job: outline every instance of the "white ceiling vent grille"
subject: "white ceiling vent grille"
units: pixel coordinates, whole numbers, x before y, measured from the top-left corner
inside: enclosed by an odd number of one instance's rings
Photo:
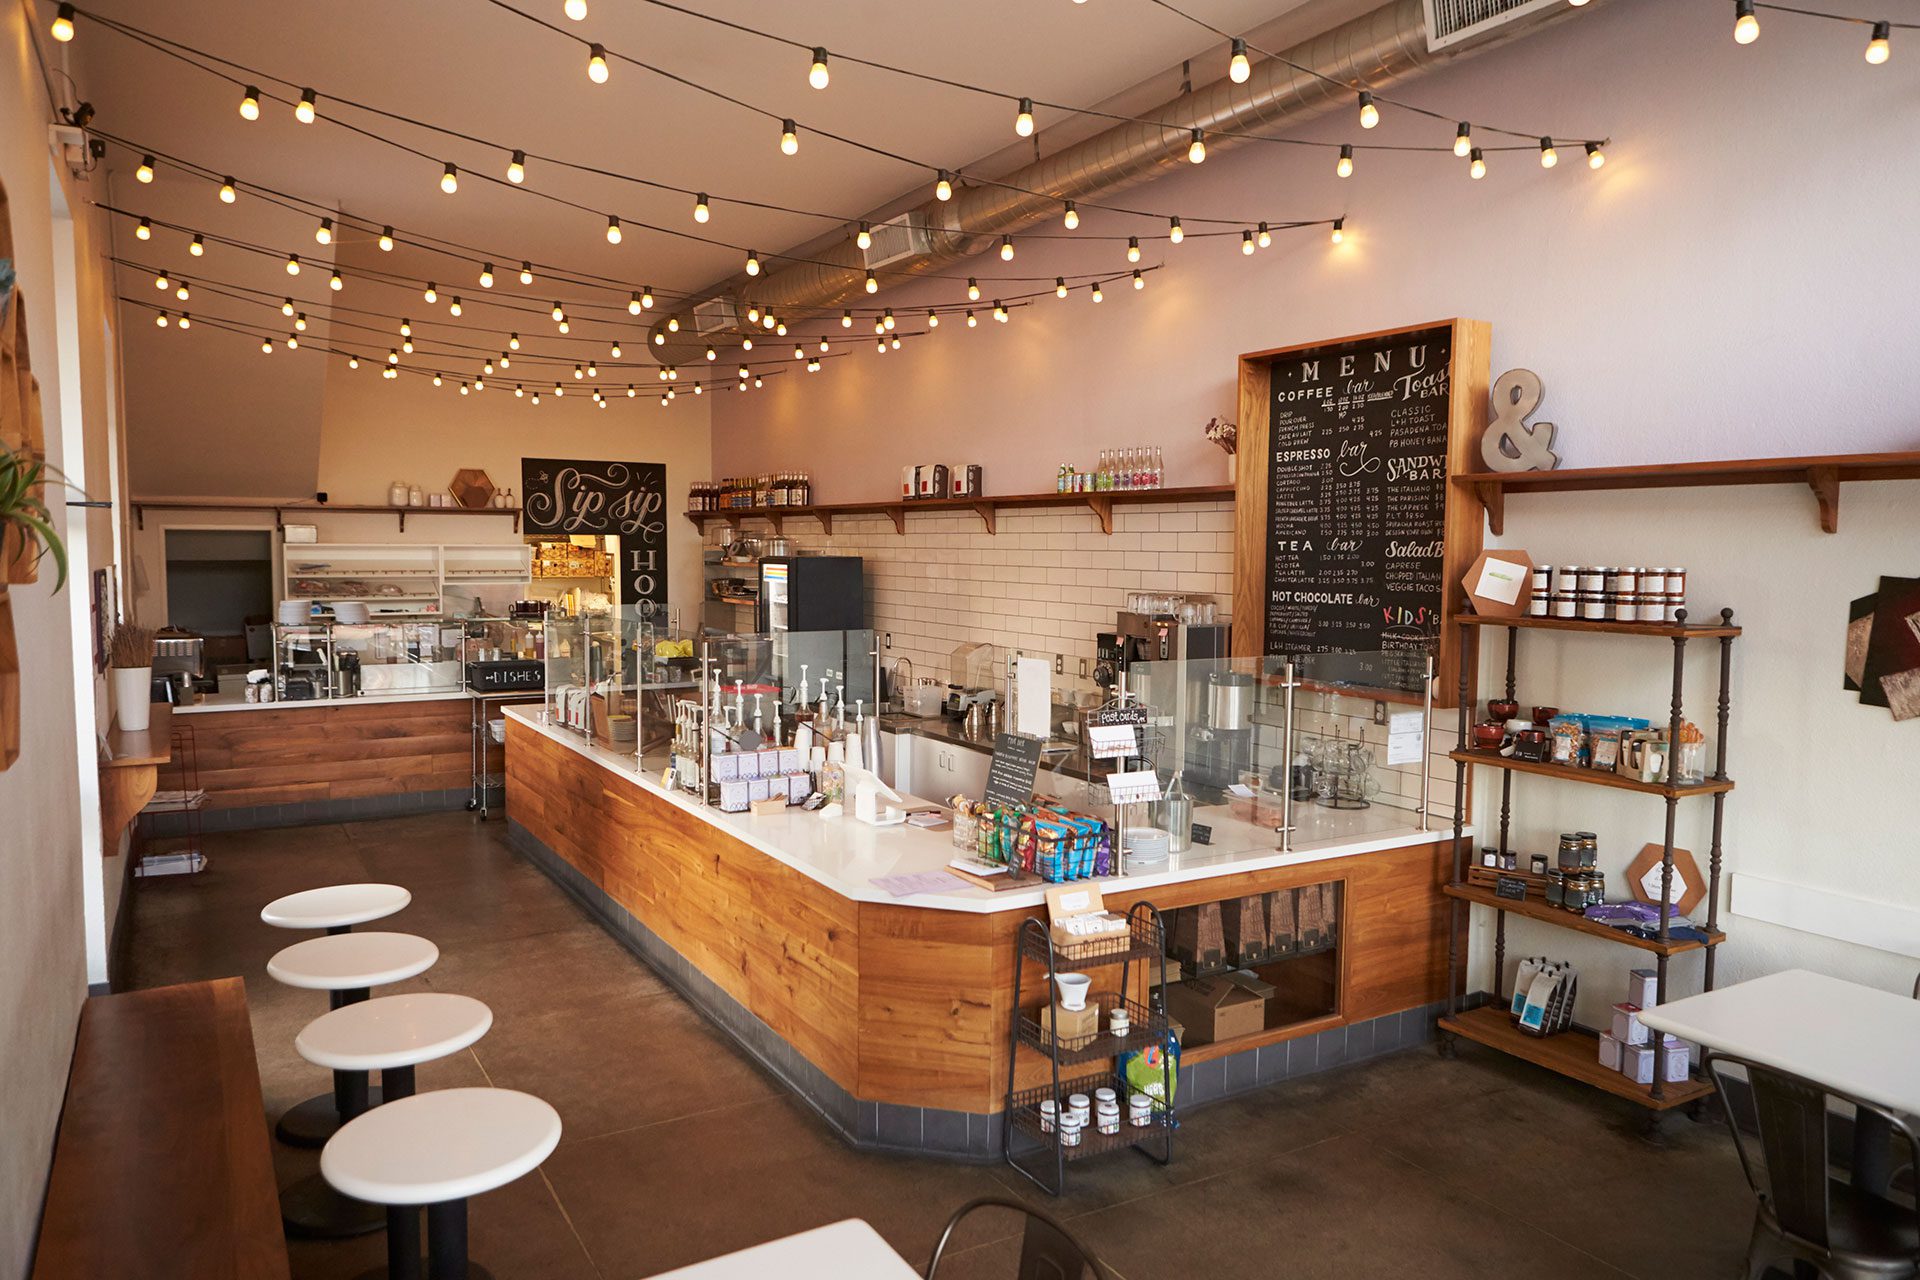
[[[695,331],[702,336],[730,330],[736,326],[737,318],[734,302],[730,296],[724,295],[704,300],[696,304],[693,311]]]
[[[915,210],[871,228],[871,245],[864,253],[865,264],[868,269],[876,269],[906,258],[925,255],[932,250],[932,241],[923,215]]]
[[[1485,35],[1533,13],[1558,5],[1564,6],[1566,0],[1423,0],[1427,25],[1429,50],[1436,51]]]

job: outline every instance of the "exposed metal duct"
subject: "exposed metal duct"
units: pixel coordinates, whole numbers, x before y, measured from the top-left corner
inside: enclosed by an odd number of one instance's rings
[[[927,249],[875,272],[886,287],[986,250],[993,238],[1059,217],[1064,199],[1092,200],[1150,181],[1184,165],[1192,128],[1207,131],[1209,152],[1217,153],[1249,142],[1246,138],[1219,136],[1217,132],[1254,133],[1340,109],[1353,109],[1360,86],[1381,89],[1485,46],[1484,41],[1434,52],[1429,47],[1423,0],[1394,0],[1283,52],[1284,58],[1260,61],[1245,85],[1224,78],[1139,115],[1165,124],[1122,123],[999,179],[1019,191],[993,185],[961,187],[947,203],[932,199],[901,216],[923,223],[928,233]],[[863,296],[867,257],[851,237],[807,255],[816,262],[798,263],[756,278],[737,276],[714,287],[710,294],[734,296],[743,315],[748,300],[789,317]],[[658,359],[671,364],[693,349],[679,335],[667,334],[667,344],[651,347]]]

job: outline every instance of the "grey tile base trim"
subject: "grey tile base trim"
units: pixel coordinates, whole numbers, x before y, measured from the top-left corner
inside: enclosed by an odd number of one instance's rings
[[[844,1140],[858,1148],[981,1163],[999,1161],[1002,1151],[1001,1116],[898,1105],[857,1098],[849,1093],[578,870],[510,817],[507,824],[508,844],[546,874],[706,1018],[809,1105]],[[1436,1020],[1445,1005],[1436,1003],[1182,1067],[1176,1097],[1182,1112],[1278,1083],[1427,1044],[1437,1038]]]
[[[464,809],[472,796],[467,788],[452,789],[238,808],[204,809],[199,812],[199,828],[202,833],[340,823]],[[188,814],[176,812],[162,812],[143,816],[147,833],[157,837],[188,835]],[[498,788],[500,798],[489,801],[497,806],[503,802],[504,790]]]

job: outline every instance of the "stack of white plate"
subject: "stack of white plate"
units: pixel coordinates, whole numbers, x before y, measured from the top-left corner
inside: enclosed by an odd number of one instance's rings
[[[369,621],[369,610],[366,603],[361,601],[338,601],[333,604],[333,614],[336,622],[346,624],[363,624]]]
[[[279,606],[278,616],[280,624],[284,626],[301,626],[309,624],[312,601],[305,599],[283,599]]]
[[[1127,861],[1130,869],[1161,865],[1167,861],[1170,849],[1170,836],[1163,830],[1148,828],[1134,828],[1127,831]]]

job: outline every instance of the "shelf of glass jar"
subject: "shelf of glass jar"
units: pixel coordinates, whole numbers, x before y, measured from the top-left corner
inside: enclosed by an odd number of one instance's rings
[[[782,506],[778,505],[685,511],[686,518],[704,531],[708,524],[750,519],[767,520],[778,533],[786,519],[798,517],[817,519],[825,533],[832,536],[834,518],[882,514],[891,520],[897,533],[905,535],[907,514],[916,511],[969,511],[981,517],[987,534],[994,534],[999,511],[1040,508],[1088,508],[1099,518],[1103,533],[1113,533],[1112,513],[1115,506],[1233,500],[1234,486],[1218,485],[1005,495],[915,499],[894,498],[882,501]]]

